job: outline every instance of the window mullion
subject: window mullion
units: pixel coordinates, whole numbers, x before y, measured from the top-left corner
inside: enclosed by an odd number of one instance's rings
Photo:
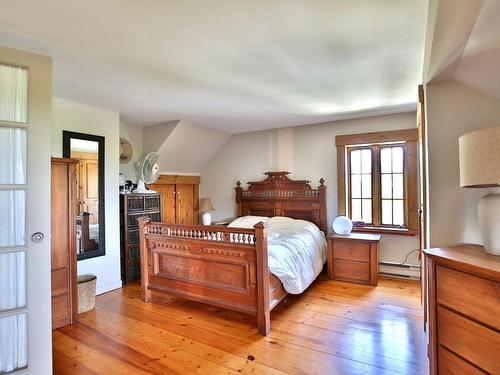
[[[352,150],[349,149],[347,153],[347,161],[346,165],[347,169],[346,179],[347,185],[347,208],[346,212],[348,217],[352,219],[352,196],[351,192],[352,188],[351,167],[351,154]]]
[[[408,146],[406,142],[403,146],[403,151],[404,149],[403,156],[403,187],[404,221],[404,225],[407,229],[408,228],[409,218],[409,212],[408,214],[409,209],[408,204],[409,204],[408,189],[408,175],[407,171],[408,167]]]
[[[372,168],[372,204],[373,226],[381,226],[381,190],[380,185],[381,181],[380,172],[380,147],[376,145],[371,146],[372,152],[372,161],[373,159]]]

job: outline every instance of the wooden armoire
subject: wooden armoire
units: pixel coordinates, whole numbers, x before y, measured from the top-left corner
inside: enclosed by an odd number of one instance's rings
[[[89,224],[94,224],[98,223],[99,204],[98,163],[98,153],[80,152],[71,152],[71,157],[78,160],[76,177],[78,187],[76,192],[77,208],[80,214],[85,212],[89,212]]]
[[[63,158],[52,158],[51,167],[51,271],[52,293],[52,328],[55,329],[76,322],[78,318],[77,305],[77,265],[76,242],[76,216],[77,212],[76,197],[77,182],[76,177],[78,160]]]
[[[162,222],[168,224],[199,224],[199,211],[198,209],[200,176],[161,175],[159,179],[153,184],[147,186],[162,195]]]

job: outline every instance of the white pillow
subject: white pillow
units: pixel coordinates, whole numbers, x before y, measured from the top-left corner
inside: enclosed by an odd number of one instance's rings
[[[261,216],[253,216],[249,215],[247,216],[243,216],[236,219],[229,224],[228,227],[249,228],[253,228],[257,223],[261,222],[261,221],[265,223],[269,220],[269,217]]]

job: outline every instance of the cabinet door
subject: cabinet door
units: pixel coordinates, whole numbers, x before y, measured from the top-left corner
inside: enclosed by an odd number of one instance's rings
[[[86,181],[85,185],[86,189],[86,195],[85,193],[87,199],[98,199],[98,191],[99,193],[98,184],[98,160],[89,160],[84,163],[86,171]]]
[[[51,244],[52,318],[52,327],[55,329],[71,323],[76,319],[76,293],[75,289],[76,283],[76,257],[75,248],[71,244],[75,243],[75,229],[72,221],[75,217],[75,207],[72,203],[75,195],[75,185],[74,181],[75,169],[73,164],[52,160],[51,222],[52,226],[51,233],[52,240]]]
[[[180,184],[176,186],[176,224],[195,224],[194,215],[195,208],[194,191],[194,185],[188,184]]]
[[[162,204],[162,222],[166,224],[176,224],[175,205],[175,185],[171,184],[159,184],[157,185],[150,185],[154,190],[161,194]]]

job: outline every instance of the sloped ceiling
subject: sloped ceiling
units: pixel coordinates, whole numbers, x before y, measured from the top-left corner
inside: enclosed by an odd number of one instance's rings
[[[433,82],[448,79],[453,79],[495,98],[500,99],[500,1],[496,0],[431,0],[429,6],[429,13],[424,64],[424,82]]]
[[[496,0],[486,0],[483,6],[475,24],[461,60],[454,74],[455,79],[479,91],[483,92],[500,100],[500,1]]]
[[[160,158],[159,163],[161,174],[199,174],[211,160],[223,145],[229,139],[230,135],[220,131],[188,123],[184,121],[176,121],[152,126],[147,126],[143,128],[143,149],[145,153],[155,151],[159,153]]]

